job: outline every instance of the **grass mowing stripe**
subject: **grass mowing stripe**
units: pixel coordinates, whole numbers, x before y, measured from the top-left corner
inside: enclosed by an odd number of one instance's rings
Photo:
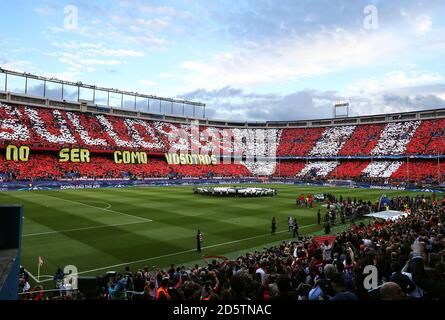
[[[127,216],[132,217],[137,219],[142,220],[146,222],[151,222],[154,220],[144,218],[137,216],[132,215],[125,213],[104,208],[94,206],[90,205],[77,201],[61,198],[45,194],[45,196],[68,202],[79,204],[89,207],[105,211]]]
[[[197,249],[191,249],[159,256],[136,260],[134,261],[117,264],[99,268],[78,272],[77,275],[85,274],[93,272],[105,270],[107,269],[120,267],[133,264],[164,258],[182,254],[190,252],[193,252]],[[263,234],[247,238],[235,240],[218,244],[207,246],[202,247],[202,249],[208,249],[216,247],[225,246],[231,244],[240,242],[250,240],[267,236],[270,236],[270,232],[266,234]],[[318,224],[312,224],[310,225],[306,225],[301,227],[300,229],[311,227]],[[290,232],[287,230],[283,230],[276,232],[277,234],[286,232]],[[40,283],[45,282],[51,280],[43,280],[45,281],[40,281]]]
[[[140,222],[133,222],[129,223],[115,224],[99,226],[88,227],[71,229],[61,230],[57,230],[45,232],[34,233],[28,234],[24,234],[23,237],[28,237],[35,236],[52,234],[79,231],[86,230],[103,228],[107,228],[121,226],[132,225],[136,224],[149,223],[153,221],[142,221]]]

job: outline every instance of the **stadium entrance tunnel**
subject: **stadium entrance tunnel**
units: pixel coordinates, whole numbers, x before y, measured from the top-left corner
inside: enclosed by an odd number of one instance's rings
[[[246,187],[199,187],[193,189],[193,193],[199,195],[215,196],[226,197],[272,197],[277,195],[277,190],[273,188],[268,188]]]

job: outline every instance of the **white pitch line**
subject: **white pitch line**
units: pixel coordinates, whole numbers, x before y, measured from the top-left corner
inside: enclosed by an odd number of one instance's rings
[[[45,196],[69,202],[83,205],[89,207],[105,211],[127,216],[148,222],[152,222],[154,220],[144,218],[137,216],[132,215],[116,211],[105,208],[98,207],[90,205],[77,201],[61,198],[45,194],[44,193]]]
[[[25,269],[24,269],[28,274],[36,283],[40,283],[40,281],[35,277],[33,275],[29,270]]]
[[[107,206],[103,209],[107,209],[111,208],[111,204],[110,204],[107,202],[97,201],[91,200],[91,201],[89,200],[85,202],[90,203],[97,204],[99,203],[104,204]]]
[[[112,268],[115,268],[138,263],[164,258],[182,254],[196,251],[196,249],[191,249],[169,254],[153,257],[132,261],[108,266],[89,270],[76,273],[78,275],[104,270]],[[264,234],[247,238],[235,240],[218,244],[202,247],[202,249],[207,249],[226,245],[245,241],[272,235],[269,233]],[[301,226],[300,230],[301,229],[317,225],[318,224],[313,224],[309,225]],[[276,234],[281,233],[290,232],[287,230],[281,230],[283,231],[276,232]]]
[[[99,226],[70,229],[60,230],[56,230],[44,232],[25,234],[21,236],[26,237],[27,237],[43,235],[60,233],[77,231],[95,229],[104,228],[121,226],[137,224],[148,223],[153,221],[141,221],[139,222],[134,222],[118,224],[112,224]]]

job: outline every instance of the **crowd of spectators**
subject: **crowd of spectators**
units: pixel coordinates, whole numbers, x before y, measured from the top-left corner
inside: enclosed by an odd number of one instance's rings
[[[339,162],[335,161],[312,161],[307,163],[305,167],[296,175],[299,177],[325,177],[335,169],[339,164]]]
[[[369,161],[343,161],[345,162],[340,162],[340,164],[333,170],[329,173],[328,178],[351,179],[355,179],[363,175],[363,170],[369,165]]]
[[[410,160],[408,161],[404,161],[402,165],[391,175],[392,178],[397,179],[403,179],[411,181],[443,180],[444,180],[445,170],[445,163],[438,162],[437,160]]]
[[[402,161],[374,161],[369,163],[367,167],[363,169],[362,174],[367,177],[374,178],[378,177],[381,178],[390,178],[394,172],[396,172],[403,163]]]
[[[94,179],[102,179],[134,177],[138,179],[153,178],[169,178],[172,172],[178,177],[208,178],[213,177],[238,177],[267,176],[287,178],[314,179],[334,179],[377,182],[380,178],[392,181],[421,182],[431,183],[445,180],[445,163],[435,160],[373,161],[361,160],[323,161],[307,161],[297,160],[263,161],[220,163],[216,165],[168,165],[164,159],[156,157],[150,157],[147,164],[118,164],[113,161],[112,154],[100,153],[90,155],[90,163],[60,162],[56,153],[43,152],[33,152],[27,162],[15,161],[6,161],[4,155],[0,154],[0,172],[3,181],[28,180],[56,180],[73,178]]]
[[[278,156],[312,156],[317,157],[360,156],[423,155],[436,155],[445,153],[445,119],[418,121],[392,122],[385,124],[307,128],[264,129],[260,128],[223,128],[125,118],[115,116],[42,108],[0,104],[0,145],[12,144],[17,145],[25,144],[31,147],[53,149],[72,146],[88,148],[92,150],[114,150],[118,149],[139,150],[143,149],[152,152],[163,152],[191,151],[217,154],[232,154],[249,157]]]
[[[417,129],[414,135],[410,141],[407,146],[406,153],[416,155],[422,154],[425,155],[430,155],[445,154],[445,119],[439,119],[437,120],[428,120],[422,121],[421,125]]]
[[[304,156],[308,154],[311,150],[315,144],[323,135],[324,128],[311,128],[305,129],[301,128],[297,129],[283,129],[281,133],[280,141],[277,153],[278,156]]]
[[[279,161],[277,164],[276,170],[275,171],[274,176],[279,177],[295,177],[298,173],[302,171],[306,164],[306,162],[304,161]]]
[[[387,155],[399,155],[405,153],[407,144],[409,143],[414,134],[421,123],[420,121],[407,121],[405,122],[396,122],[388,123],[385,127],[379,138],[378,142],[376,146],[371,152],[372,155],[376,155],[380,156]]]
[[[356,126],[340,126],[338,127],[330,127],[326,128],[323,134],[322,138],[318,139],[315,145],[309,153],[310,156],[336,156],[340,150],[346,142],[351,136],[356,128]]]
[[[439,180],[443,180],[443,166],[437,156],[445,152],[445,119],[418,121],[392,122],[385,124],[307,128],[264,129],[238,128],[222,128],[125,118],[116,116],[0,104],[0,145],[2,149],[9,144],[30,146],[32,151],[30,159],[26,164],[7,162],[0,163],[0,172],[8,175],[10,179],[57,179],[61,177],[116,178],[129,176],[146,177],[166,177],[174,170],[180,176],[201,177],[212,176],[272,176],[320,179],[330,178],[347,179],[358,179]],[[61,147],[84,147],[93,152],[120,150],[142,150],[159,155],[167,152],[190,151],[212,154],[232,155],[242,160],[236,165],[218,165],[212,168],[186,166],[171,168],[164,163],[156,161],[140,167],[114,164],[105,157],[98,156],[91,164],[59,164],[48,152],[59,151]],[[439,163],[430,160],[389,159],[384,157],[405,154],[430,156]],[[279,159],[275,161],[274,155],[280,156],[315,157],[310,159]],[[355,156],[371,156],[380,158],[358,160],[342,158]],[[48,154],[33,154],[36,150],[47,151]]]
[[[363,125],[357,126],[351,137],[346,142],[343,146],[338,153],[339,156],[346,156],[353,155],[360,156],[369,155],[370,153],[375,147],[378,142],[381,133],[384,128],[384,124],[371,124],[367,125]]]
[[[116,164],[110,155],[93,155],[89,163],[73,162],[60,162],[55,154],[41,153],[31,156],[27,162],[13,161],[5,161],[4,155],[0,155],[0,174],[4,174],[4,181],[28,180],[26,181],[72,179],[106,179],[129,178],[138,179],[153,178],[186,177],[199,178],[228,177],[246,177],[252,175],[244,165],[235,163],[219,164],[214,166],[204,165],[169,165],[165,160],[158,158],[150,158],[147,164]]]

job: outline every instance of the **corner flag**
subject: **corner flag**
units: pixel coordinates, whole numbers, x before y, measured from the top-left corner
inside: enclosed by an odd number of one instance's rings
[[[38,266],[37,281],[39,281],[40,275],[40,268],[43,267],[44,263],[44,260],[42,256],[38,256]]]

